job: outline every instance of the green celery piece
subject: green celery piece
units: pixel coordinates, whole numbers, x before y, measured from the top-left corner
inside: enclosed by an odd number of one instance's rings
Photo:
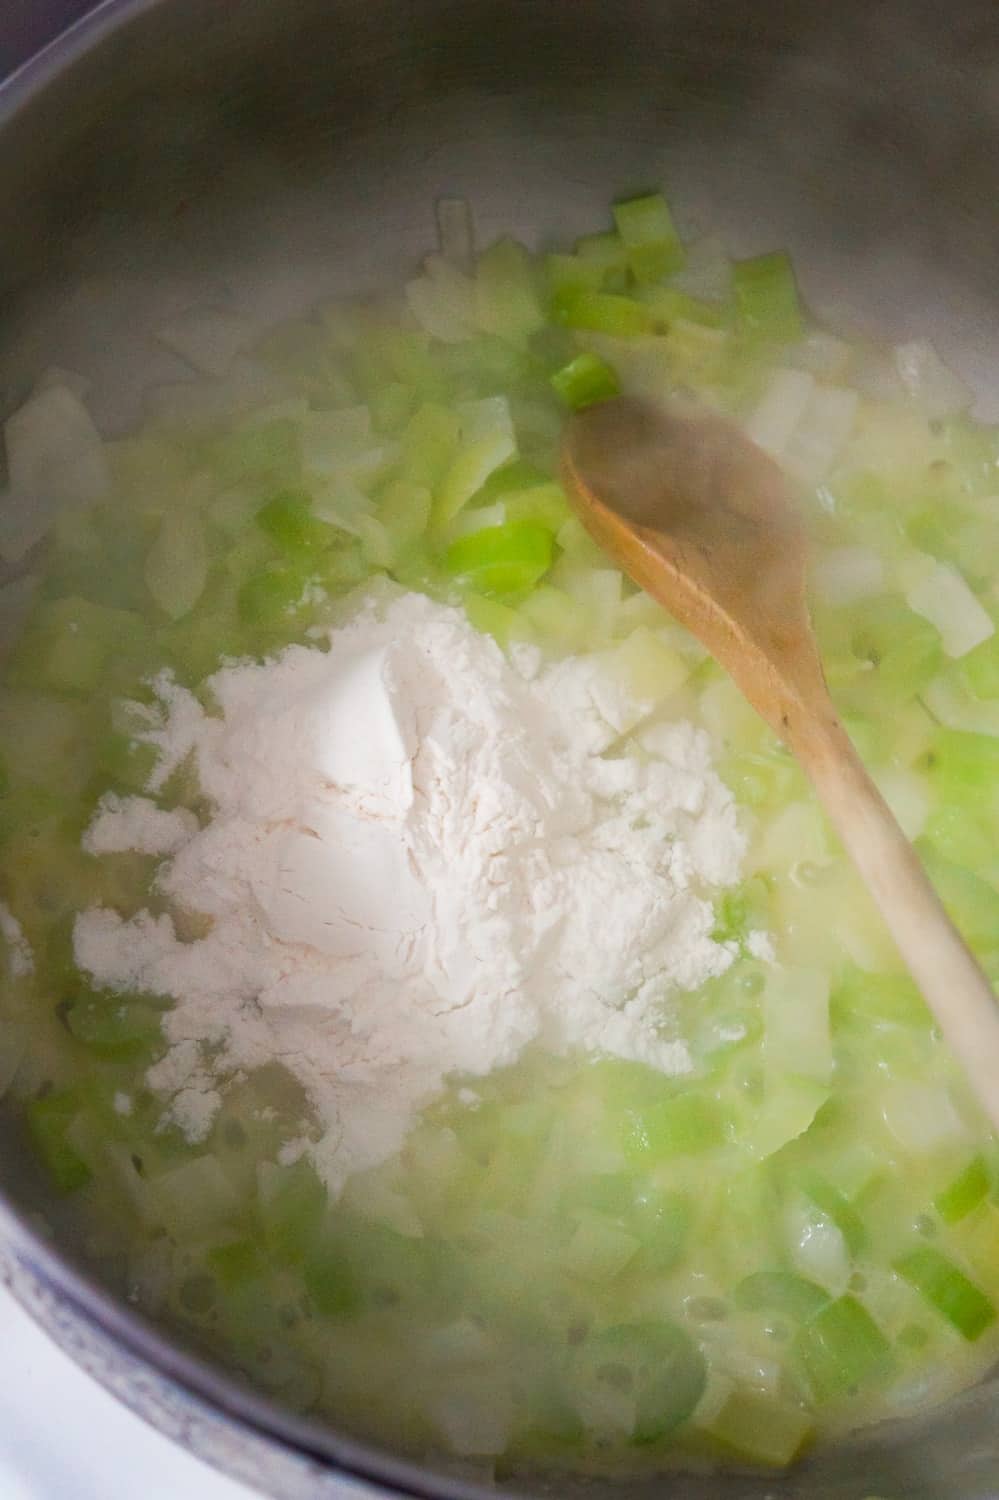
[[[787,343],[802,337],[803,324],[796,282],[791,262],[786,252],[780,251],[733,263],[732,287],[738,325],[745,335],[760,342]]]
[[[571,512],[562,487],[553,481],[500,492],[507,522],[530,521],[539,524],[555,534],[570,516]]]
[[[373,430],[380,434],[393,436],[399,433],[412,414],[417,397],[413,388],[395,380],[371,393],[369,403]]]
[[[986,881],[970,870],[959,866],[946,859],[922,836],[915,846],[946,910],[970,945],[987,949],[994,946],[999,928],[999,893]]]
[[[309,1255],[305,1263],[303,1273],[307,1293],[320,1315],[331,1318],[348,1317],[360,1310],[362,1301],[356,1275],[349,1258],[335,1245],[319,1245]]]
[[[863,707],[868,707],[880,720],[886,708],[909,701],[931,682],[943,665],[942,643],[935,627],[911,610],[902,598],[885,596],[850,606],[851,652],[858,661],[869,663],[871,667],[852,682]]]
[[[531,631],[520,613],[499,601],[473,592],[465,592],[463,603],[470,622],[481,633],[491,635],[504,650],[513,640],[531,640]]]
[[[834,1223],[841,1233],[850,1253],[855,1256],[862,1253],[867,1243],[867,1230],[860,1216],[843,1193],[833,1184],[816,1172],[808,1170],[798,1175],[798,1185],[814,1205]]]
[[[959,1222],[975,1209],[988,1195],[991,1189],[991,1175],[982,1155],[975,1155],[966,1166],[934,1199],[934,1207],[946,1224],[953,1224]]]
[[[742,941],[752,929],[765,929],[769,919],[770,896],[766,883],[760,876],[753,876],[740,885],[723,892],[715,906],[715,926],[712,932],[712,937],[715,942]]]
[[[227,1290],[255,1281],[265,1274],[267,1266],[259,1245],[253,1239],[244,1238],[226,1242],[211,1249],[206,1256],[208,1266],[222,1287]]]
[[[83,1187],[92,1177],[91,1169],[70,1143],[67,1137],[69,1130],[80,1114],[80,1099],[74,1091],[49,1093],[27,1104],[26,1116],[32,1143],[59,1193],[69,1194]]]
[[[457,453],[460,437],[460,422],[456,411],[438,404],[426,403],[417,409],[404,430],[402,437],[402,462],[400,473],[408,483],[431,490],[435,488],[447,471]]]
[[[733,1456],[742,1461],[772,1468],[783,1468],[792,1463],[807,1443],[815,1428],[811,1416],[800,1407],[758,1391],[736,1388],[706,1425],[705,1430]]]
[[[635,299],[615,293],[580,291],[569,289],[556,295],[552,303],[552,315],[554,323],[565,327],[589,330],[619,337],[635,337],[649,334],[654,331],[656,319],[653,311]]]
[[[629,268],[629,258],[628,249],[614,230],[581,237],[575,244],[575,254],[580,260],[598,267],[601,276],[600,286],[606,284],[606,278],[626,274]]]
[[[791,1272],[781,1271],[760,1271],[747,1275],[735,1288],[734,1297],[737,1306],[744,1310],[773,1312],[785,1315],[798,1322],[806,1322],[831,1300],[826,1291],[811,1280]]]
[[[411,388],[425,401],[439,400],[446,392],[443,373],[435,357],[429,336],[422,331],[382,325],[369,327],[353,351],[353,371],[355,381],[364,401],[368,402],[388,385],[401,384]]]
[[[968,690],[978,699],[989,701],[999,698],[999,635],[994,635],[961,658],[959,665],[960,673]]]
[[[304,1259],[309,1252],[321,1226],[327,1208],[327,1193],[314,1168],[304,1157],[287,1167],[265,1162],[258,1168],[258,1213],[269,1252],[280,1262],[295,1263]]]
[[[581,1346],[576,1365],[576,1380],[589,1388],[626,1376],[636,1397],[636,1419],[630,1442],[644,1446],[664,1438],[692,1415],[707,1383],[704,1358],[686,1332],[678,1326],[659,1319],[653,1322],[620,1324],[590,1335]]]
[[[237,601],[239,618],[244,625],[270,628],[289,625],[291,620],[300,610],[310,575],[300,564],[274,563],[247,579],[239,590]]]
[[[454,541],[447,549],[444,559],[445,569],[485,595],[521,592],[536,584],[551,567],[553,540],[551,532],[533,521],[520,521],[482,529]]]
[[[476,266],[474,294],[476,323],[486,332],[515,343],[523,341],[543,326],[545,321],[539,293],[537,270],[532,258],[524,247],[508,237],[499,241],[481,255]]]
[[[999,739],[991,735],[965,730],[940,728],[934,737],[928,759],[928,768],[934,779],[952,801],[981,801],[981,797],[999,784]]]
[[[891,1345],[865,1308],[852,1295],[844,1295],[821,1308],[798,1332],[793,1346],[817,1402],[824,1403],[866,1386],[888,1375],[893,1365]]]
[[[150,1002],[137,997],[85,991],[72,1000],[63,1013],[66,1026],[76,1040],[98,1055],[113,1058],[135,1057],[150,1052],[162,1036],[160,1014]]]
[[[60,693],[89,696],[97,689],[109,659],[121,644],[145,635],[145,625],[140,616],[130,611],[109,609],[78,596],[36,605],[8,664],[6,676],[9,683],[34,688],[45,687]]]
[[[906,1280],[969,1342],[975,1341],[996,1320],[996,1309],[992,1302],[955,1264],[939,1251],[929,1247],[920,1247],[895,1260],[894,1269]]]
[[[717,1103],[712,1099],[694,1091],[675,1095],[644,1109],[635,1108],[627,1112],[624,1145],[625,1155],[634,1162],[680,1155],[696,1154],[714,1149],[725,1142],[725,1121]]]
[[[687,1194],[650,1183],[638,1187],[632,1186],[632,1198],[625,1222],[640,1241],[639,1262],[642,1268],[663,1274],[680,1263],[687,1245],[694,1217],[694,1208]]]
[[[961,807],[946,801],[932,809],[924,825],[922,835],[942,856],[958,866],[986,868],[993,858],[999,839],[996,817],[977,802],[969,802]]]
[[[559,369],[551,378],[551,384],[564,403],[572,410],[579,410],[619,394],[620,386],[616,373],[608,363],[589,351],[578,355],[568,364]]]
[[[589,1280],[604,1286],[621,1273],[634,1258],[640,1247],[638,1240],[612,1218],[592,1211],[578,1215],[570,1240],[561,1253],[561,1261],[567,1271],[574,1276]]]
[[[550,297],[568,291],[596,291],[601,289],[606,269],[596,256],[587,257],[579,255],[550,254],[545,257],[545,269]]]
[[[613,207],[613,214],[620,239],[627,249],[629,267],[638,282],[656,282],[681,269],[685,262],[685,253],[665,198],[659,194],[651,194],[618,202]]]
[[[255,516],[256,523],[289,558],[306,559],[326,549],[336,541],[339,534],[338,529],[313,515],[311,497],[305,492],[289,490],[280,493],[264,504]]]
[[[729,321],[728,310],[723,304],[696,298],[671,287],[653,287],[641,293],[641,300],[652,309],[658,319],[668,325],[683,322],[710,329],[724,329]]]
[[[207,460],[222,485],[233,485],[251,478],[268,478],[277,479],[297,476],[301,466],[301,427],[290,418],[276,418],[243,426],[220,437],[208,450]]]
[[[870,974],[858,969],[850,969],[845,972],[831,998],[830,1015],[834,1031],[856,1022],[869,1026],[895,1025],[928,1029],[933,1025],[933,1019],[915,983],[905,975]]]
[[[404,479],[396,479],[389,484],[379,499],[376,514],[397,547],[411,546],[427,530],[431,511],[431,492],[427,487],[413,484]]]

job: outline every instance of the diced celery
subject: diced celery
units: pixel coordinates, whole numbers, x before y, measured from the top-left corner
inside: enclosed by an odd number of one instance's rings
[[[916,847],[941,900],[953,920],[969,943],[986,948],[994,946],[999,927],[999,894],[990,884],[970,870],[958,866],[946,859],[924,839],[919,839]]]
[[[635,1256],[640,1247],[640,1242],[611,1219],[593,1212],[579,1217],[574,1231],[563,1253],[563,1262],[570,1273],[605,1284],[620,1273]]]
[[[92,1175],[90,1168],[67,1138],[69,1131],[81,1112],[79,1096],[72,1091],[50,1093],[28,1103],[26,1112],[28,1125],[33,1145],[58,1191],[68,1194],[86,1185]]]
[[[306,1291],[320,1316],[331,1318],[349,1317],[360,1309],[362,1301],[355,1273],[349,1259],[334,1245],[323,1244],[316,1247],[307,1258],[303,1272]]]
[[[258,1214],[269,1250],[276,1259],[292,1263],[300,1261],[308,1254],[319,1231],[326,1210],[327,1194],[313,1167],[304,1157],[289,1167],[263,1161],[258,1168]]]
[[[785,1271],[758,1271],[747,1276],[736,1286],[734,1294],[737,1307],[752,1311],[761,1311],[783,1314],[797,1322],[806,1322],[830,1301],[826,1291],[816,1283],[794,1273]]]
[[[8,681],[33,688],[46,687],[58,692],[88,696],[96,689],[108,660],[121,643],[144,635],[144,623],[137,614],[116,609],[108,609],[79,597],[73,597],[41,604],[36,609],[8,665]]]
[[[847,972],[833,993],[830,1012],[834,1030],[858,1021],[867,1026],[895,1025],[928,1028],[932,1025],[932,1017],[916,985],[907,976],[897,975],[871,974],[855,969]]]
[[[149,1002],[138,998],[107,993],[84,992],[76,997],[64,1012],[65,1025],[75,1039],[99,1055],[119,1058],[148,1053],[161,1036],[160,1014]]]
[[[552,318],[558,325],[576,329],[583,329],[623,338],[640,336],[654,332],[656,318],[651,309],[634,299],[620,294],[570,289],[557,293],[552,302]]]
[[[216,1156],[206,1152],[148,1178],[147,1210],[155,1222],[163,1225],[179,1239],[216,1238],[220,1229],[233,1223],[240,1209],[239,1198]]]
[[[614,205],[613,212],[619,236],[628,251],[628,262],[634,276],[639,282],[654,282],[682,268],[685,259],[684,250],[665,199],[658,193],[623,201]]]
[[[393,560],[412,547],[427,530],[431,511],[431,493],[426,487],[413,485],[401,479],[389,484],[379,499],[376,518],[384,528]]]
[[[539,524],[553,533],[557,533],[570,514],[568,503],[561,485],[552,482],[511,489],[501,488],[501,495],[506,520],[510,522],[529,521]]]
[[[624,1382],[634,1398],[634,1422],[629,1439],[638,1446],[657,1442],[691,1416],[704,1391],[706,1376],[704,1359],[688,1335],[678,1326],[659,1319],[654,1322],[621,1324],[590,1335],[581,1346],[576,1369],[576,1381],[581,1388]]]
[[[891,1345],[865,1308],[850,1294],[831,1302],[819,1310],[797,1335],[794,1348],[817,1401],[825,1402],[864,1388],[887,1375],[893,1364]]]
[[[274,563],[250,578],[240,588],[237,601],[239,617],[245,625],[267,628],[288,625],[290,621],[308,602],[308,590],[310,575],[300,564]]]
[[[644,1109],[634,1108],[628,1112],[622,1145],[629,1159],[638,1162],[679,1155],[697,1154],[717,1148],[725,1141],[725,1121],[717,1103],[705,1095],[691,1091],[676,1094]]]
[[[147,555],[144,572],[146,585],[155,603],[173,619],[178,619],[189,613],[203,593],[208,575],[208,559],[204,528],[200,517],[181,510],[171,510],[164,515],[156,539]]]
[[[851,1254],[858,1255],[866,1248],[868,1237],[862,1218],[843,1193],[833,1184],[816,1172],[808,1170],[801,1173],[798,1179],[800,1187],[815,1206],[833,1222],[840,1232]]]
[[[427,403],[419,407],[407,424],[402,436],[402,469],[406,482],[432,490],[443,477],[456,454],[460,438],[460,422],[456,412],[439,404]]]
[[[787,1467],[798,1456],[813,1432],[813,1419],[803,1408],[753,1390],[737,1388],[728,1396],[720,1409],[706,1425],[705,1430],[732,1455],[742,1461],[777,1468]]]
[[[988,701],[999,699],[999,637],[993,636],[967,653],[961,660],[962,677],[969,691],[977,698]]]
[[[250,1237],[234,1240],[229,1240],[211,1249],[206,1258],[209,1267],[221,1286],[226,1290],[254,1282],[266,1272],[266,1263],[257,1243]]]
[[[779,251],[734,263],[732,275],[732,288],[739,327],[748,336],[765,342],[788,343],[801,337],[802,319],[797,287],[790,259],[785,252]]]
[[[466,404],[459,410],[460,426],[460,446],[436,490],[432,513],[434,523],[438,528],[448,525],[465,505],[476,495],[491,476],[517,455],[517,443],[508,402],[503,398],[491,398]]]
[[[486,332],[514,342],[522,341],[543,326],[544,319],[533,261],[524,247],[511,239],[502,239],[479,257],[475,275],[474,304],[476,323]]]
[[[489,527],[459,538],[448,547],[444,560],[446,569],[479,591],[487,594],[523,592],[541,579],[550,567],[552,555],[552,533],[535,522],[521,521],[499,526]]]
[[[895,1269],[969,1342],[976,1341],[996,1319],[996,1310],[992,1301],[946,1256],[931,1247],[919,1247],[896,1260]]]
[[[482,633],[491,635],[504,650],[513,641],[530,639],[532,633],[522,614],[497,600],[471,592],[466,592],[462,601],[471,624]]]
[[[551,378],[551,383],[556,392],[570,409],[579,410],[619,394],[620,386],[616,373],[604,360],[591,352],[583,352],[556,372]]]
[[[654,286],[642,289],[640,299],[653,310],[659,320],[671,326],[680,322],[712,330],[723,329],[728,321],[727,309],[722,303],[704,300],[687,294],[671,286],[663,287]]]
[[[959,1174],[948,1183],[934,1198],[934,1207],[946,1224],[954,1224],[968,1216],[987,1196],[991,1190],[991,1176],[982,1155],[976,1155]]]
[[[304,492],[284,491],[266,502],[256,514],[256,523],[288,557],[295,559],[307,559],[329,547],[337,538],[337,528],[314,516],[311,497]]]
[[[555,295],[568,291],[599,290],[603,284],[605,268],[596,256],[586,257],[578,255],[550,254],[545,257],[545,270],[550,294]]]
[[[614,230],[582,237],[576,242],[575,251],[576,257],[585,262],[599,267],[602,279],[601,284],[605,284],[608,277],[622,275],[629,270],[628,248]]]

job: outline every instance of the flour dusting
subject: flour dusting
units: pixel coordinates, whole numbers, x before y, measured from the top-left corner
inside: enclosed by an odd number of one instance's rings
[[[598,655],[547,666],[525,648],[509,659],[458,611],[411,593],[379,604],[371,599],[322,645],[289,647],[269,662],[226,666],[211,679],[214,713],[164,673],[138,735],[159,752],[147,797],[103,801],[84,843],[95,855],[128,847],[164,855],[157,884],[173,915],[90,909],[75,922],[75,959],[99,986],[173,998],[163,1023],[169,1049],[147,1077],[189,1139],[205,1139],[230,1077],[278,1059],[302,1084],[313,1111],[308,1150],[333,1193],[355,1172],[384,1160],[401,1146],[419,1111],[452,1075],[475,1078],[514,1061],[528,1043],[642,1061],[670,1075],[690,1071],[689,1053],[671,1030],[671,996],[726,970],[735,950],[714,940],[710,890],[736,881],[744,846],[731,795],[711,768],[708,738],[688,723],[642,725],[650,706],[631,699]],[[204,824],[151,800],[190,756],[212,818]],[[208,919],[207,935],[184,941],[181,913]]]

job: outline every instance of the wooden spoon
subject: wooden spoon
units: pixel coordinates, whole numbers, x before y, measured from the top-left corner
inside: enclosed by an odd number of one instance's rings
[[[747,699],[796,754],[873,896],[904,959],[993,1124],[999,1130],[999,1016],[992,987],[943,908],[919,860],[864,767],[833,709],[806,605],[806,538],[778,466],[726,419],[700,410],[660,407],[623,396],[582,411],[571,418],[563,440],[562,469],[565,488],[587,530],[620,567],[698,637],[733,678]]]

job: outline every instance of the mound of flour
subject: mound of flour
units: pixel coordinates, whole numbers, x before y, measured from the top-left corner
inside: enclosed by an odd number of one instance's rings
[[[172,1118],[195,1141],[207,1135],[227,1078],[277,1059],[303,1084],[314,1114],[309,1149],[331,1190],[399,1149],[419,1110],[451,1075],[480,1076],[514,1061],[528,1042],[640,1060],[673,1075],[690,1069],[686,1047],[670,1035],[670,996],[725,970],[733,951],[713,941],[709,888],[735,881],[744,847],[731,797],[712,769],[706,737],[686,722],[636,729],[649,706],[631,701],[598,657],[579,657],[545,669],[527,649],[511,661],[457,611],[411,593],[370,602],[322,645],[289,647],[270,662],[227,666],[210,681],[216,714],[163,674],[139,735],[159,751],[147,798],[105,798],[83,842],[94,857],[131,847],[163,858],[157,882],[174,916],[93,908],[76,919],[75,960],[99,987],[173,997],[163,1023],[170,1050],[147,1076]],[[190,756],[212,817],[205,825],[154,800]],[[187,913],[200,914],[204,936],[188,941]]]

